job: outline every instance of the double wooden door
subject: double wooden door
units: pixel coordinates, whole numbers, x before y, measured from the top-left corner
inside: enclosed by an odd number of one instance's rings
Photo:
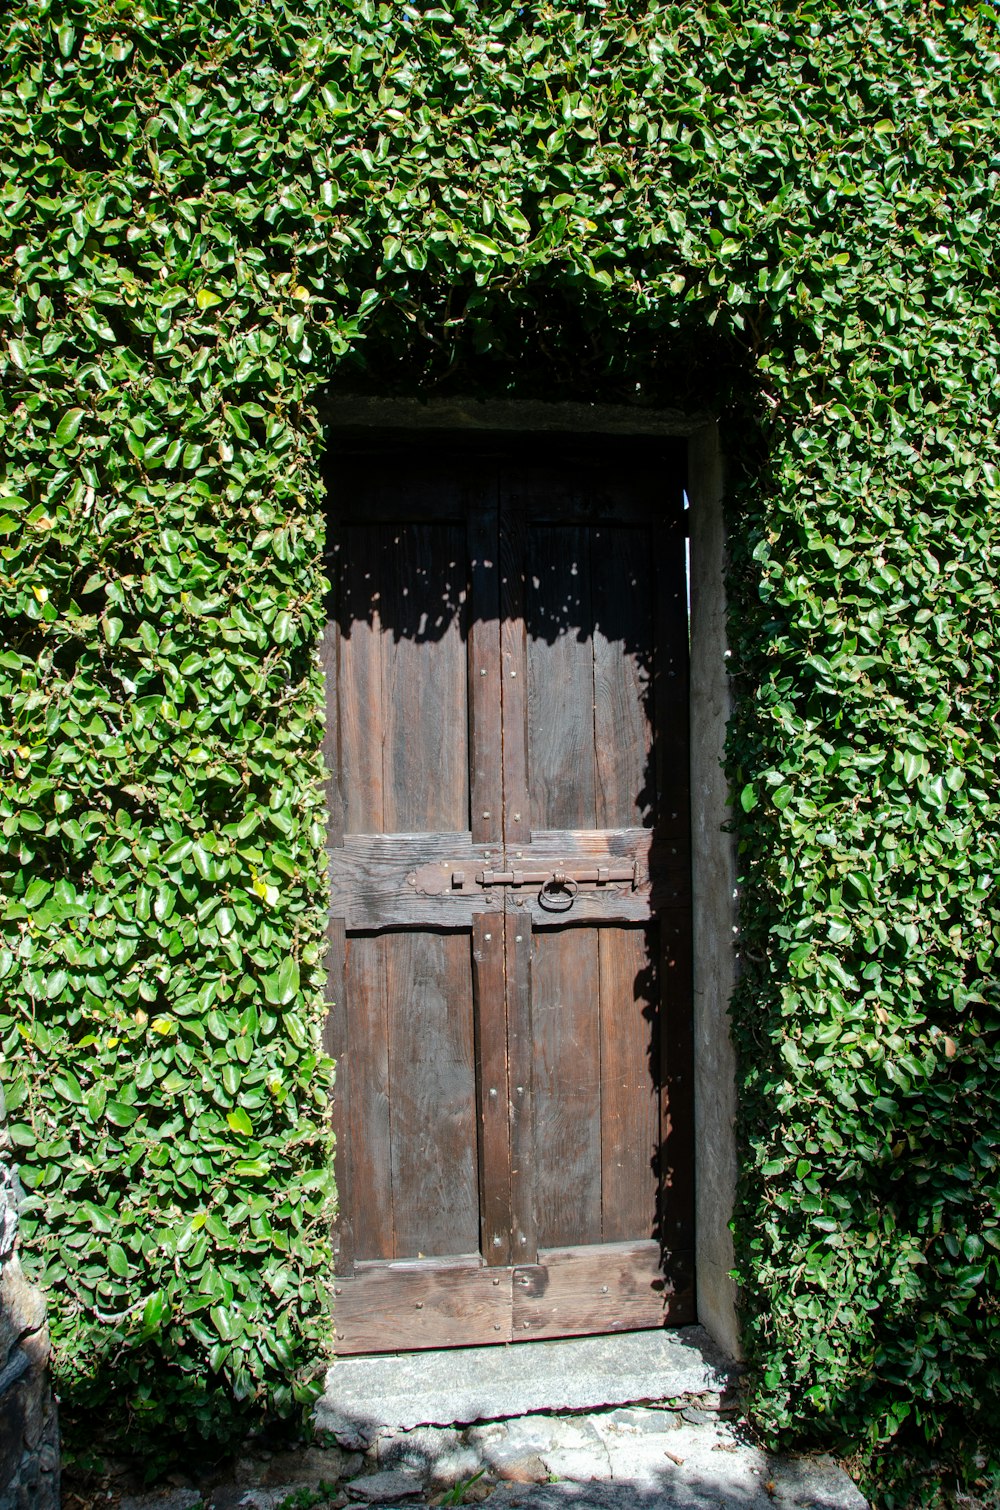
[[[335,1322],[340,1353],[486,1343],[683,1323],[693,1319],[685,540],[680,477],[670,452],[619,451],[457,453],[442,445],[338,455],[331,490],[332,609],[326,641],[331,798],[330,1047],[338,1062],[334,1109],[340,1201]]]

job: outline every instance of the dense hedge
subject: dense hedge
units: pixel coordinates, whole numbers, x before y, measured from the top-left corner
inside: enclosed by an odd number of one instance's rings
[[[742,861],[742,977],[733,1015],[741,1062],[743,1169],[736,1244],[758,1419],[771,1433],[897,1449],[883,1458],[883,1504],[919,1492],[890,1482],[910,1453],[968,1456],[1000,1439],[998,1340],[1000,1091],[997,892],[998,306],[993,270],[1000,164],[996,19],[991,6],[812,0],[767,12],[744,4],[417,5],[325,0],[302,12],[268,1],[14,3],[7,10],[0,166],[7,472],[2,570],[4,1049],[31,1204],[28,1236],[54,1304],[63,1397],[165,1429],[226,1430],[223,1400],[281,1399],[326,1338],[327,1068],[319,1049],[323,907],[318,675],[312,653],[321,616],[321,387],[559,395],[716,406],[730,449],[734,719],[729,756]]]

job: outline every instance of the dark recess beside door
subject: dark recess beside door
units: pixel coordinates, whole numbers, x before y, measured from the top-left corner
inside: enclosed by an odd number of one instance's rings
[[[681,458],[668,443],[461,440],[440,435],[415,444],[385,438],[377,448],[340,440],[331,461],[329,572],[333,588],[326,644],[331,880],[329,1045],[338,1062],[334,1110],[341,1212],[337,1230],[336,1345],[341,1353],[462,1345],[682,1324],[693,1320],[690,937],[685,536]]]

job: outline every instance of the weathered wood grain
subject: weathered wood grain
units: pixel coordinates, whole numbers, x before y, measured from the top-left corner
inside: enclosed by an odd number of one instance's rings
[[[323,1029],[323,1048],[335,1061],[335,1080],[330,1105],[330,1119],[335,1141],[335,1170],[338,1200],[338,1214],[333,1233],[336,1269],[338,1273],[350,1273],[354,1263],[353,1198],[351,1184],[353,1170],[350,1154],[350,1118],[349,1107],[350,1073],[349,1029],[350,1018],[346,996],[346,936],[343,919],[330,915],[327,926],[326,987],[327,1013]]]
[[[598,827],[652,826],[656,792],[652,757],[654,636],[652,576],[654,565],[649,530],[603,526],[593,528],[591,542],[593,565],[594,742],[597,773],[596,823]]]
[[[510,1342],[512,1269],[482,1267],[477,1253],[450,1259],[357,1265],[354,1276],[334,1285],[335,1350],[342,1355]]]
[[[383,708],[379,569],[380,543],[377,529],[354,528],[341,554],[337,598],[338,626],[336,672],[336,740],[345,832],[380,832],[383,827]]]
[[[654,673],[654,739],[658,797],[657,830],[686,837],[690,819],[689,726],[689,674],[686,554],[686,530],[683,512],[679,507],[653,530],[653,547],[657,564],[656,601],[656,653]]]
[[[384,809],[382,829],[387,832],[462,829],[469,827],[468,677],[465,639],[468,584],[465,529],[410,523],[381,529],[380,592],[383,720],[382,739]]]
[[[529,527],[525,592],[528,674],[528,777],[532,828],[579,828],[596,825],[596,781],[594,735],[594,676],[589,531],[581,527]]]
[[[650,1328],[662,1325],[664,1317],[664,1281],[660,1269],[660,1249],[655,1240],[540,1249],[537,1264],[516,1268],[513,1283],[513,1335],[520,1339],[579,1335]]]
[[[471,585],[470,616],[468,635],[468,690],[470,754],[470,825],[473,842],[481,843],[503,841],[503,753],[501,712],[502,690],[502,663],[500,645],[500,572],[498,518],[495,508],[479,508],[469,515],[468,533]]]
[[[479,1210],[476,1147],[476,1083],[470,941],[468,934],[406,931],[384,937],[391,1099],[391,1152],[393,1204],[393,1258],[407,1258],[471,1251],[479,1242]]]
[[[340,630],[336,622],[330,619],[324,627],[320,647],[320,655],[325,691],[325,714],[322,753],[327,774],[325,785],[327,815],[327,842],[333,846],[342,840],[344,830],[344,805],[342,792],[339,729],[339,679],[337,665],[340,649]]]
[[[682,904],[689,894],[689,856],[680,839],[654,837],[649,828],[595,829],[585,830],[534,830],[531,843],[508,851],[508,863],[522,863],[537,868],[636,861],[636,887],[614,881],[603,885],[582,884],[567,912],[551,912],[540,902],[537,892],[526,891],[519,901],[537,930],[570,923],[644,922],[655,916],[662,907]]]
[[[471,927],[475,913],[502,911],[503,899],[500,891],[484,891],[478,888],[455,893],[449,885],[453,862],[468,866],[470,874],[495,861],[500,853],[497,846],[472,844],[468,831],[463,833],[399,834],[346,834],[343,845],[328,851],[332,912],[344,917],[349,930],[413,927]],[[430,864],[441,868],[443,890],[436,894],[419,893],[416,888],[417,871]]]
[[[384,962],[384,939],[363,935],[347,937],[345,955],[346,996],[350,1006],[352,1092],[348,1105],[348,1126],[345,1144],[352,1164],[349,1183],[352,1205],[351,1218],[355,1256],[366,1259],[391,1258],[394,1254],[390,1119],[389,1048]]]
[[[527,545],[525,520],[522,513],[509,507],[501,489],[501,682],[503,730],[503,755],[504,839],[508,846],[527,841],[530,836],[531,819],[528,788],[528,656],[524,615],[526,556]]]
[[[532,967],[532,929],[529,915],[508,907],[505,923],[505,971],[508,1033],[508,1057],[511,1166],[512,1254],[517,1261],[534,1261],[537,1245],[534,1112],[534,1045]]]
[[[621,880],[581,883],[569,916],[547,912],[537,901],[538,887],[481,886],[476,877],[503,864],[500,846],[472,843],[468,832],[379,835],[349,834],[328,852],[332,913],[344,917],[348,928],[367,930],[413,926],[470,927],[474,914],[502,909],[505,889],[526,907],[539,927],[559,925],[566,921],[645,921],[660,907],[680,905],[687,897],[688,856],[678,840],[656,840],[648,829],[541,831],[530,844],[507,849],[507,865],[530,871],[578,866],[594,868],[636,862],[636,886]],[[457,889],[452,883],[454,874],[461,873],[464,884]]]
[[[693,1052],[691,921],[689,909],[664,910],[660,926],[660,960],[661,1002],[659,1030],[661,1103],[659,1168],[661,1191],[661,1212],[659,1234],[668,1254],[694,1248],[694,1081]]]
[[[343,1170],[337,1331],[340,1352],[456,1345],[674,1323],[693,1318],[691,1125],[686,581],[678,486],[657,458],[585,448],[578,457],[519,454],[515,460],[396,452],[341,468],[337,495],[343,555],[323,661],[333,703],[325,754],[341,780],[342,828],[331,791],[331,946],[347,962],[342,983],[331,961],[328,1045],[340,1051],[344,1072],[333,1114],[351,1165]],[[545,909],[535,888],[483,884],[477,875],[634,864],[637,881],[582,882],[567,913]]]
[[[658,933],[655,925],[648,928],[605,927],[598,930],[600,965],[602,1238],[606,1242],[656,1237],[658,1216],[659,1124],[660,1112],[657,967]]]
[[[505,921],[503,915],[480,915],[473,920],[472,947],[478,1075],[479,1155],[481,1215],[481,1253],[486,1264],[501,1265],[511,1262],[511,1147],[510,1114],[511,1096],[508,1068],[508,1033],[505,980]]]
[[[561,929],[535,935],[532,953],[532,1004],[534,1161],[535,1203],[538,1241],[541,1247],[601,1241],[601,1149],[600,984],[597,933],[592,929]]]

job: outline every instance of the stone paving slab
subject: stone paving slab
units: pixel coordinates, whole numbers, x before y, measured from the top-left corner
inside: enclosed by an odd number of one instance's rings
[[[450,1424],[489,1420],[546,1410],[585,1409],[722,1390],[733,1378],[733,1364],[700,1326],[510,1345],[340,1359],[330,1369],[314,1415],[317,1428],[341,1434],[352,1424],[363,1432],[372,1426],[406,1428],[424,1424]]]
[[[325,1472],[324,1510],[416,1510],[435,1505],[452,1487],[459,1503],[481,1504],[485,1510],[866,1510],[866,1500],[832,1458],[766,1454],[753,1442],[741,1421],[700,1409],[707,1421],[688,1422],[683,1409],[632,1408],[570,1416],[536,1415],[477,1425],[463,1432],[438,1428],[397,1429],[379,1438],[362,1462],[347,1454],[332,1482]],[[258,1484],[247,1485],[253,1465],[244,1465],[236,1481],[196,1490],[177,1489],[125,1497],[119,1510],[274,1510],[293,1506],[303,1487],[319,1485],[317,1454],[313,1453],[311,1473],[294,1477],[295,1455],[286,1453],[257,1466]],[[282,1472],[291,1476],[283,1484],[270,1475]]]
[[[755,1443],[736,1402],[734,1365],[714,1350],[699,1328],[680,1334],[639,1334],[639,1346],[629,1337],[463,1350],[413,1359],[395,1373],[351,1369],[358,1391],[350,1400],[342,1389],[317,1412],[317,1426],[326,1433],[318,1444],[233,1464],[227,1477],[183,1488],[123,1497],[117,1510],[291,1510],[303,1492],[322,1489],[322,1497],[308,1499],[319,1510],[420,1510],[442,1502],[481,1505],[487,1510],[867,1510],[866,1500],[832,1458],[767,1454]],[[480,1414],[435,1425],[445,1397],[436,1368],[449,1365],[453,1400],[480,1401]],[[436,1392],[429,1407],[408,1367],[424,1365]],[[394,1384],[385,1399],[360,1392],[359,1378],[369,1392],[377,1378]],[[524,1411],[524,1400],[558,1399],[555,1409]],[[417,1392],[404,1412],[400,1405],[406,1379]],[[518,1370],[497,1379],[503,1357]],[[600,1402],[582,1410],[571,1407],[580,1397]],[[628,1403],[618,1403],[626,1381],[633,1383]],[[350,1364],[386,1364],[385,1359],[357,1359]],[[602,1365],[608,1369],[610,1381],[599,1378]],[[490,1377],[477,1376],[489,1364]]]

